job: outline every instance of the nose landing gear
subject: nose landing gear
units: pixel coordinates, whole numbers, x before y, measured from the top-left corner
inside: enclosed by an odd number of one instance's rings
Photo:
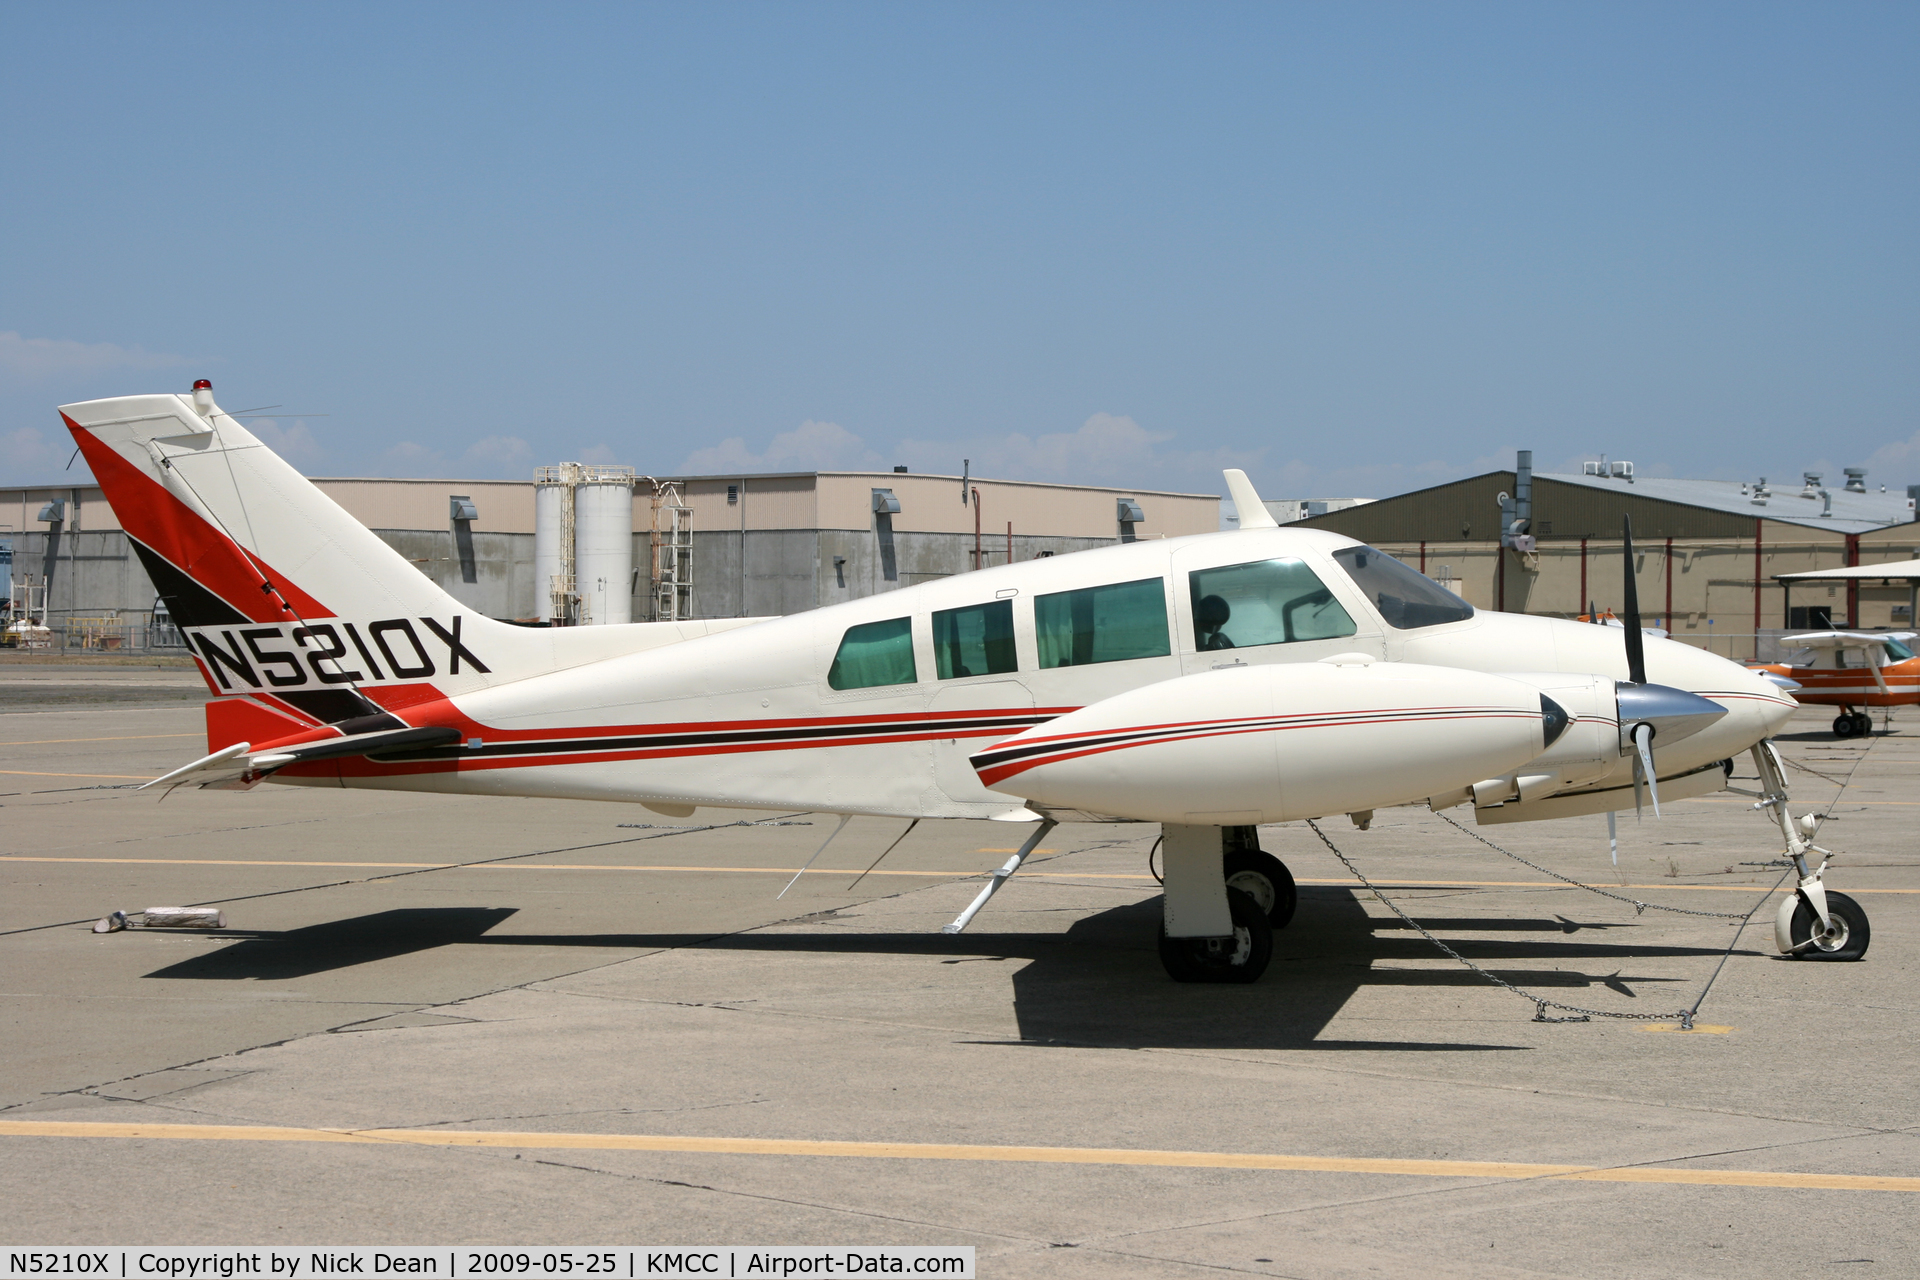
[[[1786,855],[1800,873],[1795,893],[1782,901],[1775,923],[1775,943],[1782,954],[1793,959],[1858,960],[1864,957],[1871,936],[1865,912],[1852,897],[1825,889],[1823,878],[1827,865],[1827,852],[1808,840],[1818,823],[1811,813],[1795,821],[1788,809],[1788,789],[1782,764],[1771,743],[1761,742],[1751,752],[1761,779],[1762,791],[1755,807],[1769,809],[1784,836]],[[1823,860],[1810,871],[1805,857],[1809,852],[1820,854]]]

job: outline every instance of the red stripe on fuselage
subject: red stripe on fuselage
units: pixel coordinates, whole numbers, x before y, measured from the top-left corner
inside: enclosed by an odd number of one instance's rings
[[[1228,727],[1208,729],[1203,722],[1176,736],[1161,736],[1062,750],[1039,756],[1029,757],[976,771],[983,784],[989,787],[1008,778],[1041,766],[1092,755],[1149,746],[1189,742],[1205,738],[1328,727],[1354,728],[1410,722],[1427,723],[1444,720],[1539,718],[1537,713],[1516,711],[1445,714],[1388,714],[1362,719],[1305,723],[1272,723],[1248,725],[1237,719]]]

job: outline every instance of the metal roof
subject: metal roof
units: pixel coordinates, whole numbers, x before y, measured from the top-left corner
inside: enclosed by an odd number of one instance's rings
[[[1816,491],[1797,484],[1770,486],[1766,497],[1755,498],[1751,485],[1730,481],[1635,477],[1631,481],[1619,477],[1539,472],[1536,478],[1624,495],[1628,495],[1844,533],[1865,533],[1916,519],[1905,493],[1851,492],[1837,486],[1828,488],[1832,515],[1821,515],[1827,504]]]
[[[1920,581],[1920,560],[1907,560],[1828,570],[1811,571],[1774,575],[1777,581],[1787,582],[1843,580],[1873,580],[1888,579]]]

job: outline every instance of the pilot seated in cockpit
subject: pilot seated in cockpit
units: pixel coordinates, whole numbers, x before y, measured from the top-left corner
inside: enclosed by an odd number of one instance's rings
[[[1198,633],[1198,648],[1203,651],[1221,650],[1235,648],[1234,642],[1221,631],[1231,617],[1231,608],[1225,599],[1218,595],[1208,595],[1199,601],[1195,613],[1196,628]]]

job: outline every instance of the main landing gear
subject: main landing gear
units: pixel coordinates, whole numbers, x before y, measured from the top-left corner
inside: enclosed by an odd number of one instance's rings
[[[1289,923],[1297,904],[1297,887],[1283,864],[1257,847],[1257,828],[1167,824],[1163,825],[1164,898],[1158,950],[1165,970],[1177,982],[1248,983],[1258,980],[1271,960],[1273,930]]]
[[[1771,743],[1761,742],[1751,752],[1762,783],[1756,808],[1768,808],[1782,832],[1786,855],[1800,874],[1794,894],[1783,900],[1774,921],[1776,947],[1788,958],[1841,961],[1862,959],[1870,942],[1870,929],[1865,911],[1850,896],[1825,890],[1823,879],[1829,852],[1810,842],[1819,822],[1811,812],[1796,819],[1788,811],[1788,789],[1782,764]],[[1808,870],[1807,853],[1822,855],[1818,867]]]
[[[1837,737],[1844,738],[1871,734],[1872,724],[1870,714],[1843,707],[1842,714],[1836,717],[1832,725],[1833,732]]]

